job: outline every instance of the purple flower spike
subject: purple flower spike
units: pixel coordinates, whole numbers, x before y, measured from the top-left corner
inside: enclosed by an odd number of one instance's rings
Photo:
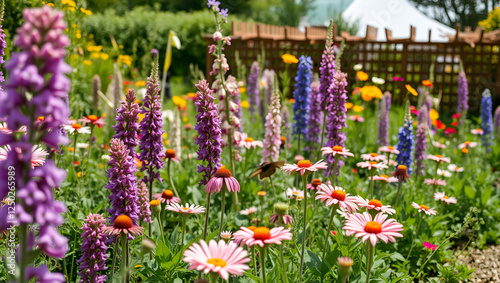
[[[265,138],[263,144],[264,144],[262,152],[262,162],[277,161],[279,158],[279,151],[281,143],[281,127],[282,119],[280,113],[281,108],[279,90],[275,89],[273,94],[271,98],[271,104],[269,110],[269,112],[266,117],[266,121],[265,125],[266,127]]]
[[[121,101],[121,105],[117,112],[116,120],[117,124],[112,127],[116,132],[113,138],[121,139],[129,151],[131,157],[135,159],[135,149],[139,142],[137,138],[137,134],[139,129],[138,119],[139,107],[137,103],[135,103],[136,97],[135,93],[132,88],[126,95],[126,101]]]
[[[320,141],[321,137],[321,127],[323,123],[323,114],[324,114],[321,110],[321,103],[319,90],[321,85],[317,82],[313,82],[311,85],[311,91],[309,95],[309,114],[307,128],[307,141],[311,142],[311,145],[308,149],[311,151],[315,152]],[[315,157],[318,159],[320,157]]]
[[[254,116],[256,112],[259,105],[260,100],[259,97],[260,96],[259,89],[259,66],[258,62],[254,61],[252,65],[250,71],[250,75],[248,79],[248,86],[247,91],[249,103],[250,107],[249,106],[249,110]]]
[[[76,262],[80,264],[78,273],[81,277],[80,283],[99,283],[106,282],[106,274],[100,275],[100,271],[108,270],[105,263],[108,257],[106,254],[107,248],[106,243],[107,237],[103,231],[106,221],[103,215],[90,213],[84,221],[82,228],[83,232],[81,236],[83,242],[80,249],[83,253],[81,258]]]
[[[379,146],[388,146],[389,144],[389,113],[391,105],[391,95],[389,92],[385,92],[380,102],[378,121],[378,142]]]

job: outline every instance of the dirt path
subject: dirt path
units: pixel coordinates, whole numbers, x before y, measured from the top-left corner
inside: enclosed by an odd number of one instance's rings
[[[479,282],[496,283],[500,283],[500,246],[490,246],[486,249],[482,250],[477,249],[473,249],[467,257],[468,258],[464,258],[464,254],[460,256],[459,260],[471,268],[477,268],[474,272],[471,277],[471,282]]]

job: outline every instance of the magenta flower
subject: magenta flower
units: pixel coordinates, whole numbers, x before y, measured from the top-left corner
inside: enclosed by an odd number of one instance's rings
[[[311,183],[309,184],[307,184],[306,188],[309,189],[315,190],[319,190],[321,189],[320,186],[322,184],[321,180],[317,179],[313,179]]]
[[[259,245],[262,249],[265,245],[276,244],[281,245],[281,241],[286,240],[292,240],[292,235],[289,230],[282,227],[278,227],[270,229],[263,227],[259,227],[252,230],[245,227],[241,227],[238,231],[233,234],[234,239],[240,241],[250,247],[254,245]]]
[[[79,269],[81,270],[77,273],[82,277],[80,282],[91,283],[89,282],[101,283],[106,281],[106,274],[100,275],[100,271],[108,270],[105,263],[108,257],[106,254],[107,249],[106,242],[106,236],[104,233],[106,219],[100,214],[94,214],[90,213],[84,221],[82,228],[83,232],[81,236],[83,242],[80,249],[82,252],[81,258],[76,262],[80,264]]]
[[[212,273],[218,274],[222,279],[227,280],[229,279],[229,274],[237,275],[241,276],[246,270],[250,269],[246,263],[250,261],[247,251],[246,251],[233,242],[226,243],[225,241],[221,240],[217,243],[215,240],[211,240],[208,244],[202,239],[199,243],[195,243],[188,248],[184,253],[183,261],[189,264],[189,269],[194,270],[203,271],[205,274]]]
[[[388,241],[395,242],[395,237],[403,237],[403,235],[398,232],[403,230],[403,225],[399,223],[394,219],[385,220],[389,217],[381,212],[376,215],[373,220],[372,217],[368,212],[364,212],[363,214],[357,213],[348,218],[345,223],[344,229],[347,230],[346,235],[350,236],[355,234],[355,237],[361,237],[363,242],[369,239],[372,246],[375,246],[378,241],[381,240],[386,243],[388,243]]]
[[[383,205],[381,201],[374,199],[368,200],[361,197],[357,196],[357,204],[362,208],[367,208],[365,209],[370,210],[372,209],[380,212],[385,213],[392,215],[396,213],[396,210],[392,209],[390,205]]]
[[[240,186],[238,182],[231,174],[230,170],[224,167],[222,167],[217,171],[207,184],[205,188],[207,193],[218,193],[225,186],[229,192],[240,192]]]
[[[433,209],[432,209],[425,205],[420,205],[414,202],[412,202],[412,208],[413,206],[416,210],[417,208],[419,212],[424,212],[428,215],[436,215],[437,212]]]
[[[451,197],[444,195],[446,194],[442,192],[438,192],[434,194],[434,197],[436,200],[440,200],[445,202],[449,205],[451,203],[457,203],[457,199],[455,197]]]
[[[148,190],[146,184],[141,180],[137,182],[138,192],[138,205],[139,209],[138,218],[141,221],[148,223],[152,223],[150,207],[148,195]]]
[[[436,249],[436,245],[431,244],[428,242],[424,242],[423,245],[424,247],[434,251]]]
[[[320,169],[327,169],[327,164],[321,160],[316,163],[313,166],[309,160],[301,160],[294,164],[286,164],[282,167],[281,168],[284,172],[288,172],[290,176],[291,172],[300,172],[301,175],[307,174],[307,175]]]
[[[349,195],[343,188],[339,187],[332,187],[331,185],[323,184],[320,187],[321,191],[317,191],[315,199],[317,200],[321,200],[321,202],[325,201],[325,206],[329,206],[333,204],[338,205],[341,210],[346,210],[350,213],[357,211],[359,209],[357,205],[357,198]]]

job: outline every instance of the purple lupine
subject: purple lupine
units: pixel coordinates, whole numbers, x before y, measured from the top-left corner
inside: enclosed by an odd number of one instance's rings
[[[309,104],[309,94],[311,90],[312,72],[312,67],[313,63],[310,57],[305,57],[303,54],[299,59],[299,63],[297,75],[295,78],[295,89],[293,92],[295,102],[292,106],[293,114],[293,118],[294,122],[292,126],[292,135],[297,135],[299,140],[299,147],[300,145],[300,137],[302,136],[306,137],[306,132],[308,116]]]
[[[202,165],[198,165],[198,173],[204,173],[203,178],[199,181],[199,186],[206,185],[212,176],[221,166],[221,155],[222,151],[221,146],[222,144],[220,122],[217,108],[214,103],[215,98],[212,96],[213,92],[210,88],[206,80],[200,80],[196,86],[198,89],[195,104],[198,113],[196,116],[197,123],[194,128],[198,133],[195,143],[199,146],[197,159],[207,163],[206,166]]]
[[[84,221],[82,228],[83,232],[81,236],[83,241],[80,250],[82,254],[81,258],[77,261],[80,270],[77,274],[81,276],[80,283],[99,283],[106,282],[106,274],[100,275],[100,271],[108,270],[105,263],[108,257],[106,254],[107,248],[106,243],[107,237],[103,231],[103,229],[106,225],[106,219],[100,214],[94,214],[90,213]]]
[[[327,92],[328,94],[326,103],[327,107],[326,128],[326,134],[327,140],[325,144],[326,146],[331,147],[338,145],[344,147],[344,143],[346,138],[346,133],[341,130],[347,128],[346,115],[347,110],[345,106],[347,99],[347,92],[346,88],[347,84],[347,74],[340,71],[336,71],[333,82]],[[330,155],[326,159],[329,168],[325,172],[326,177],[334,173],[336,174],[339,172],[333,172],[334,157]],[[343,162],[339,158],[338,163],[338,170],[343,166]]]
[[[260,115],[262,120],[262,124],[264,125],[266,120],[266,112],[271,104],[271,98],[273,94],[273,88],[274,84],[275,72],[272,70],[265,69],[262,74],[262,100],[260,104]]]
[[[279,157],[279,151],[281,143],[281,126],[282,118],[280,114],[281,105],[280,104],[280,99],[279,90],[275,88],[273,95],[271,99],[271,103],[268,114],[267,113],[265,126],[266,126],[265,138],[263,143],[262,156],[262,162],[278,161]]]
[[[309,114],[307,128],[307,139],[310,143],[308,149],[312,151],[316,151],[321,139],[321,129],[323,118],[323,113],[320,107],[321,102],[319,99],[319,89],[320,85],[319,82],[313,82],[311,85],[311,91],[309,95]]]
[[[281,113],[282,127],[281,129],[282,133],[285,137],[287,142],[291,141],[290,136],[291,132],[290,130],[291,126],[290,119],[290,114],[289,107],[285,104],[284,104],[281,109]]]
[[[461,71],[458,76],[458,88],[457,93],[458,97],[457,112],[460,113],[467,112],[468,108],[469,108],[468,103],[468,85],[466,75],[464,71]]]
[[[422,106],[425,105],[427,110],[427,123],[428,129],[432,129],[432,122],[430,117],[430,113],[432,108],[432,98],[430,93],[427,89],[424,93],[425,96],[424,97],[422,104]]]
[[[334,48],[332,38],[332,31],[330,26],[329,33],[325,44],[325,48],[323,52],[319,70],[320,70],[320,74],[319,79],[320,84],[318,98],[320,102],[320,109],[326,112],[327,106],[327,100],[330,95],[329,90],[330,86],[334,82],[334,78],[336,73],[336,65],[334,52]]]
[[[495,136],[500,137],[500,106],[498,106],[495,111],[494,118],[494,132]]]
[[[134,158],[136,156],[135,152],[135,148],[139,143],[137,136],[139,130],[138,117],[139,110],[139,106],[136,102],[136,97],[134,89],[130,89],[126,96],[126,101],[120,101],[121,105],[117,112],[116,120],[117,124],[112,127],[116,133],[113,138],[121,139],[129,151],[130,155]]]
[[[492,113],[492,103],[491,94],[489,90],[485,89],[482,94],[481,107],[481,129],[484,131],[481,137],[483,146],[485,147],[487,152],[491,151],[490,145],[491,147],[492,142],[490,141],[494,138],[492,134],[493,130]]]
[[[139,212],[138,217],[139,215],[139,221],[141,221],[147,223],[153,223],[151,216],[150,206],[149,202],[150,200],[148,196],[148,190],[146,184],[141,180],[140,179],[137,183],[138,193],[138,202]]]
[[[424,161],[426,158],[426,152],[425,154],[427,139],[427,129],[428,131],[427,121],[425,118],[428,114],[427,107],[424,104],[419,111],[419,117],[425,117],[420,119],[417,129],[416,135],[414,155],[415,169],[415,173],[418,175],[425,176],[425,166]]]
[[[15,181],[18,201],[15,205],[15,219],[0,219],[2,223],[8,222],[10,226],[19,225],[18,236],[20,240],[16,258],[24,260],[22,266],[18,261],[17,266],[22,268],[16,272],[15,282],[65,282],[65,278],[62,274],[50,273],[46,265],[34,266],[38,254],[44,254],[49,257],[63,258],[68,248],[66,238],[59,234],[57,227],[63,223],[65,219],[60,215],[67,210],[63,203],[54,200],[53,189],[59,187],[66,176],[66,171],[55,166],[53,160],[48,160],[40,167],[31,167],[32,145],[42,143],[57,149],[59,144],[66,144],[67,140],[59,129],[66,123],[69,116],[68,97],[70,82],[66,74],[71,72],[71,67],[64,62],[69,39],[64,33],[66,25],[63,19],[64,13],[45,6],[41,8],[26,9],[22,12],[26,21],[18,29],[13,42],[21,51],[12,54],[11,59],[5,64],[5,68],[10,74],[4,90],[0,91],[0,117],[6,117],[7,128],[14,129],[26,126],[26,134],[20,135],[4,132],[0,132],[0,146],[9,146],[16,149],[9,152],[4,160],[0,161],[0,180]],[[0,200],[8,196],[10,182],[0,182]],[[0,215],[7,216],[4,212],[11,206],[2,206]],[[37,121],[39,116],[45,116],[44,121]]]
[[[137,180],[135,176],[137,169],[134,163],[134,159],[130,156],[129,151],[122,141],[119,139],[112,139],[110,142],[110,159],[108,163],[110,167],[107,172],[108,182],[105,187],[110,190],[111,194],[108,197],[111,203],[112,207],[107,209],[108,213],[110,214],[109,223],[114,223],[115,219],[120,215],[128,215],[134,224],[137,224],[140,212],[138,204],[138,190],[136,184]]]
[[[3,5],[2,7],[2,9],[0,12],[0,64],[3,64],[4,62],[3,55],[4,57],[5,53],[4,51],[6,47],[6,42],[5,38],[6,36],[1,23],[3,23],[4,9]],[[4,76],[2,71],[0,71],[0,91],[3,90],[1,83],[3,83],[5,81]]]
[[[378,142],[379,146],[389,146],[389,113],[391,105],[391,95],[387,90],[383,95],[380,101],[379,109],[378,124]]]
[[[159,94],[160,89],[158,75],[158,62],[156,53],[152,53],[153,57],[153,61],[151,73],[147,80],[147,89],[143,105],[140,111],[144,116],[140,123],[140,137],[139,158],[142,162],[141,171],[147,171],[143,179],[146,184],[149,184],[150,196],[149,194],[150,200],[152,195],[152,184],[155,179],[159,180],[161,182],[163,181],[160,175],[160,169],[163,169],[164,162],[163,159],[165,155],[163,148],[162,136],[164,132],[162,128],[161,98]]]
[[[259,105],[260,100],[259,97],[260,96],[259,89],[259,65],[257,61],[254,61],[251,66],[250,73],[248,80],[248,85],[247,90],[248,98],[249,106],[250,104],[249,110],[254,116],[256,112]]]
[[[239,89],[236,80],[234,76],[228,76],[228,77],[225,83],[225,91],[221,91],[221,85],[218,81],[214,82],[214,88],[217,92],[219,101],[218,108],[219,114],[219,118],[221,122],[221,128],[222,146],[224,147],[228,145],[229,138],[229,134],[231,134],[231,139],[234,145],[239,145],[241,141],[241,133],[238,129],[240,128],[241,122],[239,118],[238,119],[238,114],[241,108],[236,102],[240,101],[239,100]],[[229,117],[227,117],[226,106],[226,95],[229,95],[227,100],[229,105]]]

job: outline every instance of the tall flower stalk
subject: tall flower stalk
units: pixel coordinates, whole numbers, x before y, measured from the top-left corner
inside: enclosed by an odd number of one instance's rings
[[[461,63],[460,65],[460,69],[461,69],[458,75],[458,84],[457,95],[458,99],[457,108],[457,112],[465,114],[469,108],[468,103],[468,85],[466,75],[463,69],[463,67]]]
[[[148,197],[148,190],[146,184],[141,180],[140,179],[137,183],[138,193],[138,202],[139,212],[138,214],[140,223],[141,222],[152,223],[150,204],[149,203],[150,201]]]
[[[490,147],[492,143],[491,140],[494,138],[492,134],[493,130],[492,113],[492,103],[491,94],[489,90],[485,89],[482,94],[481,107],[481,128],[483,131],[482,138],[481,136],[483,146],[484,146],[487,152],[491,151]]]
[[[292,107],[293,113],[292,135],[296,136],[298,140],[298,152],[301,153],[301,137],[306,137],[307,123],[309,107],[309,93],[311,92],[312,70],[312,61],[310,57],[305,57],[303,54],[299,59],[299,63],[297,75],[295,78],[295,89],[293,92],[295,102]]]
[[[414,139],[412,119],[408,104],[407,104],[405,116],[404,121],[404,125],[400,128],[398,136],[398,140],[397,149],[401,152],[397,155],[396,160],[397,165],[405,165],[408,169],[408,174],[411,175],[412,171],[411,164],[412,166],[412,154],[414,146]]]
[[[265,124],[266,128],[265,137],[263,144],[262,157],[262,162],[278,161],[279,157],[279,151],[281,143],[281,118],[280,111],[281,107],[280,102],[280,97],[278,88],[276,87],[274,90],[271,100],[271,104],[267,115]]]
[[[494,118],[494,135],[498,138],[500,139],[500,106],[498,106],[495,111]]]
[[[321,102],[319,98],[319,89],[320,85],[319,82],[313,82],[311,85],[311,91],[309,95],[309,113],[307,129],[307,140],[310,144],[308,149],[312,152],[315,152],[321,145],[317,146],[321,141],[323,118],[324,114],[321,110]],[[319,158],[319,155],[314,157]]]
[[[0,162],[0,179],[15,182],[18,201],[15,206],[16,220],[7,220],[11,227],[18,226],[18,243],[15,282],[41,281],[45,278],[50,278],[51,282],[65,282],[65,278],[62,274],[50,273],[47,266],[43,264],[37,267],[33,266],[39,255],[62,259],[68,249],[66,238],[59,234],[57,227],[65,221],[61,215],[67,209],[63,203],[54,200],[53,189],[59,187],[66,176],[66,172],[55,166],[52,160],[47,160],[44,165],[32,168],[32,145],[43,143],[57,149],[59,144],[65,144],[69,141],[62,135],[60,129],[67,121],[69,116],[68,97],[70,82],[66,75],[71,72],[71,68],[64,61],[69,40],[64,33],[66,25],[63,20],[64,14],[45,5],[41,8],[25,9],[23,13],[25,22],[17,31],[14,42],[20,51],[12,54],[11,59],[4,65],[10,76],[5,86],[5,91],[0,91],[0,117],[6,117],[7,128],[16,129],[26,125],[26,135],[17,135],[13,132],[0,132],[0,146],[7,145],[16,150],[9,151],[5,159]],[[9,192],[8,181],[0,183],[0,199],[4,199]],[[6,210],[9,206],[3,206],[1,214]],[[0,47],[3,51],[3,43],[0,39]],[[39,120],[40,115],[45,119]]]
[[[106,259],[109,257],[105,254],[107,250],[106,241],[107,238],[103,230],[105,226],[106,219],[100,214],[94,214],[90,213],[84,221],[82,228],[83,232],[81,236],[83,242],[80,249],[82,252],[82,257],[76,262],[80,263],[78,275],[82,276],[81,277],[80,283],[99,283],[106,282],[106,274],[100,275],[100,272],[107,270],[106,263]]]
[[[250,104],[249,111],[254,115],[255,115],[260,103],[259,78],[259,63],[256,61],[254,61],[251,66],[250,73],[248,80],[247,95],[248,93],[249,106]]]
[[[415,145],[414,157],[415,161],[415,166],[416,174],[423,176],[425,173],[424,169],[425,169],[424,161],[426,156],[425,154],[427,138],[427,130],[428,132],[427,123],[427,118],[426,120],[427,112],[427,108],[424,104],[420,109],[419,113],[423,118],[419,122],[417,130]]]
[[[389,113],[391,105],[391,94],[386,91],[383,95],[380,101],[379,109],[378,124],[378,142],[379,146],[385,146],[389,145]]]
[[[136,96],[135,92],[132,88],[126,95],[126,100],[120,102],[121,104],[120,108],[117,110],[116,123],[113,127],[116,133],[112,138],[121,139],[129,151],[129,155],[133,158],[136,156],[135,149],[139,143],[137,136],[139,130],[138,117],[139,110],[139,106],[136,102]]]

